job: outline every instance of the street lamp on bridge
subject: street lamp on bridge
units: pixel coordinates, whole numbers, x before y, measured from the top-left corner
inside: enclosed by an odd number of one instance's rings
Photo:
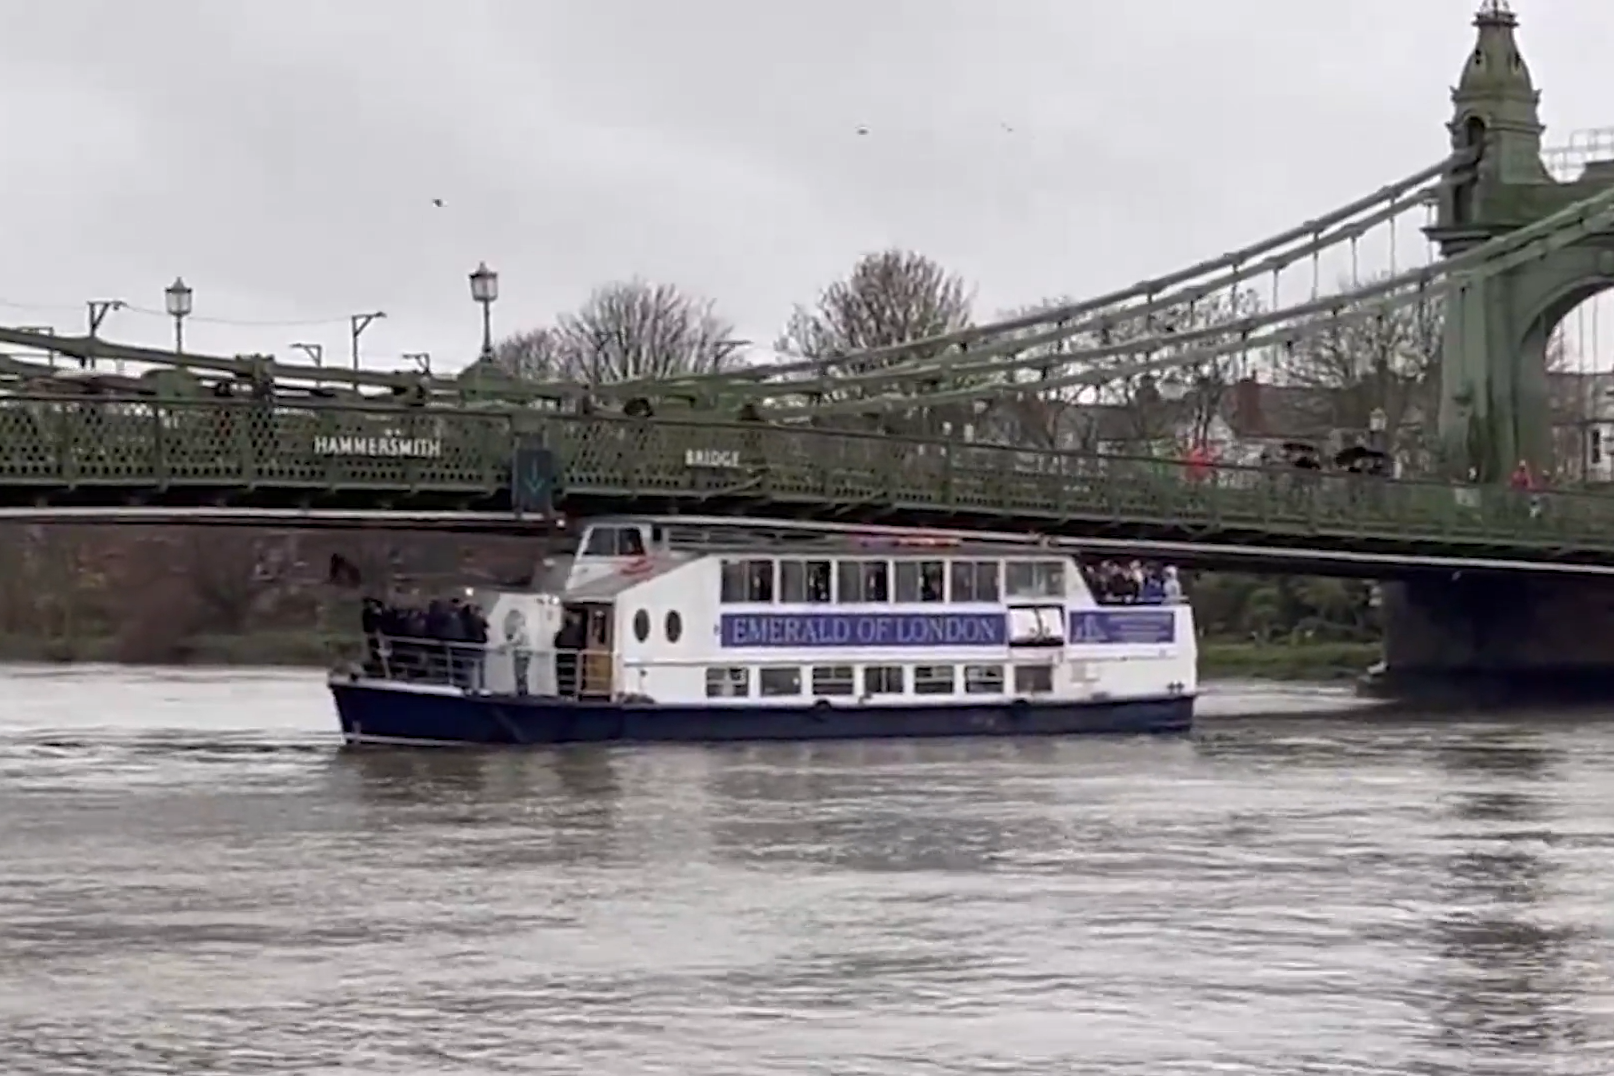
[[[1384,451],[1388,416],[1383,408],[1375,407],[1368,416],[1368,424],[1370,435],[1370,446],[1377,451]]]
[[[165,291],[165,307],[167,312],[174,320],[174,349],[177,357],[183,354],[183,320],[193,312],[193,290],[178,276],[175,280]]]
[[[493,357],[493,348],[491,334],[491,306],[498,296],[498,274],[487,266],[485,262],[481,262],[475,271],[469,275],[469,279],[473,300],[482,306],[482,319],[483,337],[480,358],[485,361],[491,361]]]

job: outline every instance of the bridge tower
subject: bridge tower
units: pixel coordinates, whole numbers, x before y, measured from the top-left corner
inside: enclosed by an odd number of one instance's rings
[[[1483,480],[1502,481],[1522,458],[1541,473],[1551,464],[1551,431],[1545,363],[1550,338],[1559,323],[1583,301],[1614,284],[1614,234],[1602,234],[1552,252],[1529,263],[1492,276],[1471,274],[1453,279],[1447,298],[1441,365],[1440,435],[1445,457],[1459,471],[1473,468]],[[1452,93],[1453,117],[1448,125],[1453,149],[1477,152],[1477,161],[1463,168],[1443,192],[1436,220],[1426,233],[1448,257],[1532,223],[1614,184],[1614,162],[1594,162],[1574,182],[1556,182],[1543,163],[1539,96],[1517,41],[1518,19],[1503,0],[1485,0],[1472,21],[1478,36]]]
[[[1391,694],[1478,703],[1561,697],[1614,698],[1614,586],[1518,575],[1467,573],[1421,576],[1384,584],[1385,658],[1382,685]],[[1505,480],[1521,458],[1542,474],[1551,462],[1551,425],[1546,358],[1553,331],[1580,303],[1614,284],[1614,233],[1592,233],[1499,272],[1455,275],[1446,294],[1438,433],[1451,469],[1493,482]],[[1539,96],[1517,41],[1518,20],[1502,0],[1485,0],[1472,21],[1478,35],[1452,94],[1451,145],[1478,155],[1449,178],[1428,236],[1450,257],[1527,226],[1614,186],[1614,161],[1591,163],[1571,182],[1557,180],[1543,162]]]

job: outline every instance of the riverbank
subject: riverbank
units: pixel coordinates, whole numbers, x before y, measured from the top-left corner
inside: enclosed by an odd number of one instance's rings
[[[1382,645],[1377,642],[1260,643],[1210,640],[1200,644],[1200,676],[1208,680],[1238,679],[1301,682],[1354,680],[1382,659]]]
[[[1378,643],[1259,643],[1210,640],[1201,644],[1200,673],[1204,679],[1253,679],[1299,682],[1346,680],[1360,675],[1381,658]],[[290,631],[231,635],[196,636],[183,642],[163,664],[206,666],[324,667],[353,646],[350,637],[328,637],[312,632]],[[0,662],[118,663],[118,641],[110,638],[46,639],[35,636],[0,636]]]

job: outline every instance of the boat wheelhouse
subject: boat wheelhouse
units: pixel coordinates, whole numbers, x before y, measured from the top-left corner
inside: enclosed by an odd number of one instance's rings
[[[484,611],[487,641],[371,635],[364,665],[334,674],[330,683],[349,742],[530,744],[584,741],[701,741],[1185,731],[1190,725],[1196,686],[1195,631],[1190,607],[1179,600],[1117,605],[1098,601],[1077,558],[1054,543],[1008,536],[794,523],[670,517],[598,519],[586,526],[573,553],[545,563],[532,590],[481,590],[469,596]]]

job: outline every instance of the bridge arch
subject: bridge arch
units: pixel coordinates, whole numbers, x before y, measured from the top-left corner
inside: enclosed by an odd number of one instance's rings
[[[1595,259],[1583,257],[1559,263],[1555,276],[1559,287],[1539,296],[1534,312],[1528,315],[1517,350],[1522,368],[1543,370],[1547,383],[1552,460],[1560,480],[1614,482],[1614,371],[1611,367],[1614,309],[1614,249],[1595,250]],[[1577,275],[1571,270],[1588,261],[1586,275]]]

